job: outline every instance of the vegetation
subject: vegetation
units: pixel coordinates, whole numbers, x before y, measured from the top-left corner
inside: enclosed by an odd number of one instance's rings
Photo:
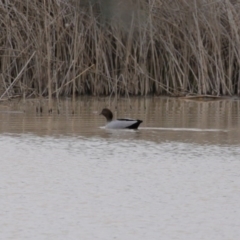
[[[127,96],[134,95],[163,94],[179,96],[188,94],[209,95],[240,95],[240,3],[236,0],[114,0],[1,0],[0,8],[0,99],[17,95],[26,97],[53,96],[68,96],[73,94],[108,95],[120,94]]]

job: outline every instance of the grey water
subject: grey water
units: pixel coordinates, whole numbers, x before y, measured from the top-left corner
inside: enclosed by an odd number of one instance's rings
[[[43,113],[36,112],[36,108],[39,104],[38,100],[0,102],[0,229],[0,239],[64,239],[106,240],[110,239],[193,240],[213,240],[240,239],[240,100],[222,99],[211,101],[193,101],[185,99],[158,97],[121,99],[89,98],[84,97],[76,100],[64,99],[53,104],[53,114],[48,114],[48,100],[42,100]],[[108,130],[104,128],[105,120],[99,113],[104,106],[112,109],[115,117],[130,117],[144,120],[138,130]]]

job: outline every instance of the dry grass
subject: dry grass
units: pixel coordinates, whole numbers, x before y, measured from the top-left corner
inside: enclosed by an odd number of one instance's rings
[[[228,0],[168,0],[164,1],[156,0],[53,0],[3,0],[0,4],[0,94],[1,98],[19,95],[25,97],[54,96],[58,97],[78,94],[103,95],[139,95],[156,94],[183,95],[188,94],[229,95],[240,94],[240,1]],[[48,107],[51,109],[51,100]]]

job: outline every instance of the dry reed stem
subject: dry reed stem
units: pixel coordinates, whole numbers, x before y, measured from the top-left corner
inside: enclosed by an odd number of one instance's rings
[[[179,96],[189,93],[203,95],[240,95],[240,1],[224,0],[217,1],[209,0],[204,1],[198,0],[191,1],[185,0],[162,1],[158,0],[145,1],[141,0],[116,0],[109,5],[103,0],[89,2],[85,0],[73,0],[65,1],[61,0],[25,1],[15,1],[5,1],[0,7],[1,34],[0,43],[0,69],[4,83],[0,81],[0,92],[9,89],[6,93],[13,95],[34,96],[49,96],[49,109],[51,109],[51,98],[75,94],[108,95],[122,95],[128,97],[132,95],[165,94]],[[32,56],[33,52],[37,52],[26,67],[22,68],[27,60]]]
[[[33,53],[29,59],[25,64],[24,66],[20,71],[16,77],[6,90],[2,95],[1,94],[0,100],[4,97],[7,92],[8,94],[9,89],[11,89],[11,88],[17,81],[21,76],[24,71],[31,60],[35,54],[35,52],[33,52]]]

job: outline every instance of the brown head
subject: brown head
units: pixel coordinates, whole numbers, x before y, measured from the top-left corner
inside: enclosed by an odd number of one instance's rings
[[[105,116],[105,118],[106,118],[108,122],[112,121],[113,117],[113,114],[109,109],[105,108],[101,110],[103,111],[99,114]]]

